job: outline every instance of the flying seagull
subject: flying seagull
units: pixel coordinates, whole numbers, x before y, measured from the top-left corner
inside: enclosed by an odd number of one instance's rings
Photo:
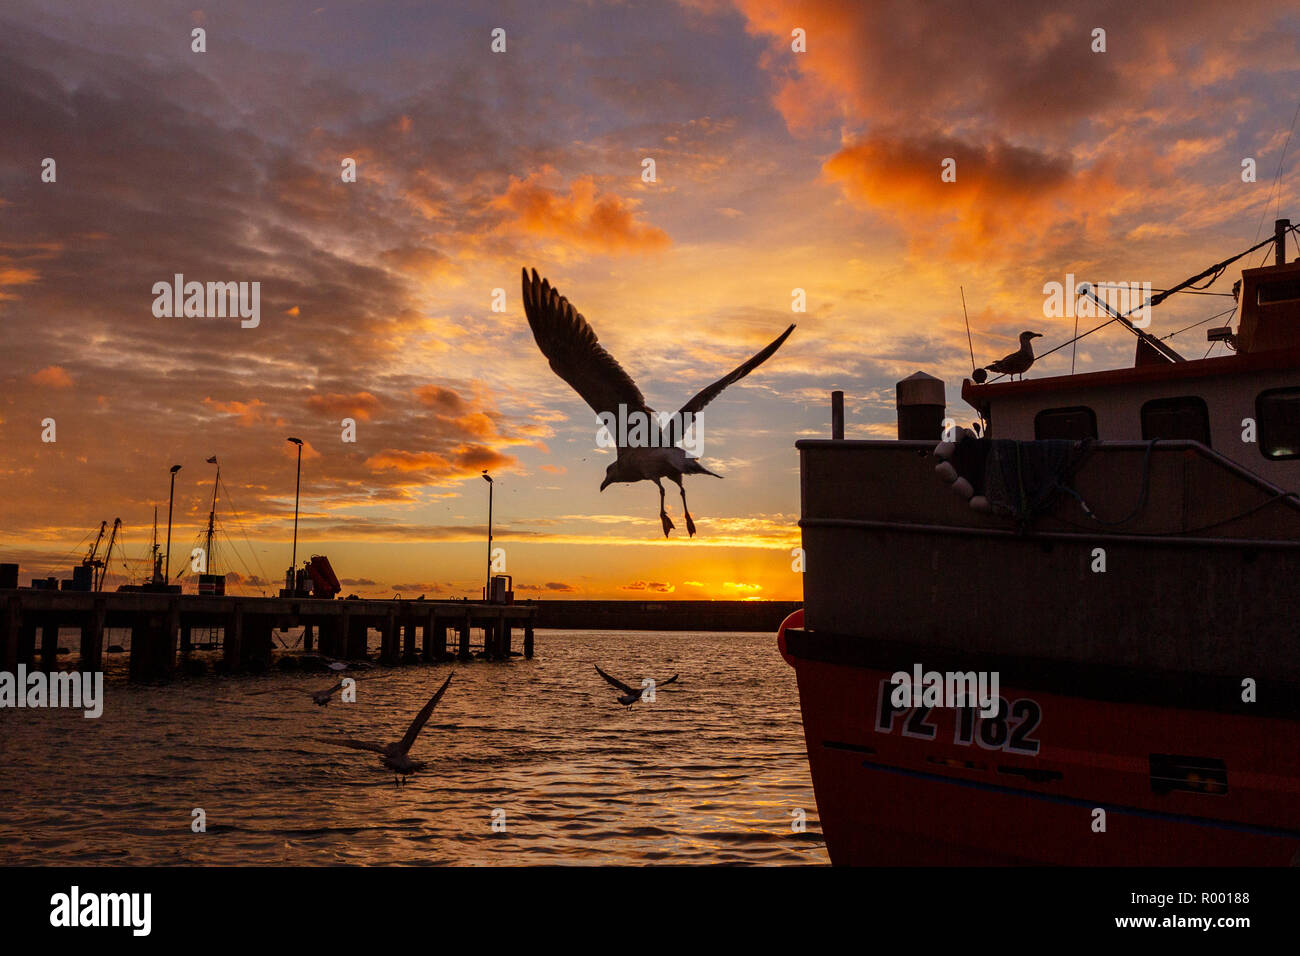
[[[253,695],[282,692],[305,693],[309,695],[317,706],[327,706],[335,693],[344,688],[346,680],[366,680],[383,679],[392,675],[382,674],[363,677],[344,677],[330,687],[320,690],[310,691],[297,687],[277,688],[261,691],[251,691]]]
[[[365,670],[370,669],[370,664],[355,661],[349,662],[333,658],[318,653],[302,654],[301,659],[304,664],[309,661],[315,666],[335,672],[347,670]]]
[[[1042,334],[1024,330],[1019,336],[1020,346],[1019,350],[1010,354],[986,367],[990,371],[1011,375],[1020,375],[1023,379],[1023,373],[1033,365],[1035,358],[1030,340],[1036,337],[1041,337]]]
[[[619,703],[624,705],[630,709],[631,705],[641,699],[644,691],[630,686],[607,674],[597,666],[595,667],[600,676],[616,688],[624,692],[618,699]],[[674,674],[670,679],[655,682],[656,688],[675,682],[678,678],[679,674]]]
[[[660,480],[667,478],[679,485],[688,534],[694,536],[696,529],[687,505],[682,477],[690,473],[718,476],[677,446],[688,423],[726,388],[750,373],[775,353],[795,328],[793,324],[764,349],[690,399],[666,425],[648,405],[640,389],[622,367],[600,344],[587,320],[535,270],[524,270],[522,284],[525,313],[538,345],[554,372],[571,386],[603,420],[606,415],[621,423],[635,414],[643,421],[653,423],[644,441],[623,443],[629,436],[615,436],[618,456],[607,468],[601,491],[612,483],[650,480],[658,487],[661,501],[660,516],[665,537],[675,527],[664,507],[665,492]]]
[[[441,687],[429,700],[414,718],[402,739],[397,742],[383,745],[352,739],[317,738],[322,742],[354,749],[370,751],[380,755],[380,762],[400,776],[395,778],[400,784],[408,774],[422,770],[427,766],[424,762],[411,760],[408,755],[411,747],[436,706],[447,690],[452,678],[451,673]]]

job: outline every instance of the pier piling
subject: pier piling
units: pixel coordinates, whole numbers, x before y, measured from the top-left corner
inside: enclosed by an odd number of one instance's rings
[[[42,670],[48,673],[57,671],[58,627],[52,623],[47,623],[42,627],[40,665]]]
[[[386,665],[396,664],[399,658],[397,635],[397,627],[394,614],[390,611],[381,621],[381,639],[380,662]]]
[[[237,606],[227,618],[224,629],[223,652],[223,659],[226,670],[231,673],[240,667],[243,638],[243,614]]]
[[[96,600],[91,611],[85,613],[81,619],[80,666],[81,671],[98,671],[102,669],[103,639],[106,612],[105,601]]]
[[[465,661],[470,660],[470,642],[471,618],[467,612],[459,627],[459,641],[458,656],[460,660]]]
[[[302,650],[309,653],[316,647],[327,656],[366,660],[370,627],[380,630],[381,662],[391,664],[441,661],[453,656],[468,662],[475,630],[482,629],[482,659],[501,660],[511,656],[514,628],[525,629],[525,655],[532,655],[537,606],[455,602],[252,598],[232,595],[185,595],[172,592],[78,592],[28,588],[0,589],[0,669],[15,672],[19,664],[51,671],[59,669],[60,629],[78,630],[80,671],[102,671],[109,629],[129,632],[128,675],[132,681],[155,682],[172,678],[184,659],[187,673],[202,669],[190,656],[214,647],[220,633],[220,669],[228,673],[267,669],[277,654],[275,632],[303,627]]]
[[[22,622],[21,617],[21,608],[18,597],[12,596],[5,600],[3,615],[0,619],[0,667],[10,673],[16,672],[19,655],[20,634]]]

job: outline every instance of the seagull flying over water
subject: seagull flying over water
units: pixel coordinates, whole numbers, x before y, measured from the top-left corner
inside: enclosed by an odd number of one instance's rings
[[[618,689],[624,692],[618,699],[619,703],[624,705],[630,709],[631,705],[641,699],[644,691],[630,686],[607,674],[596,665],[595,668],[602,678]],[[661,687],[676,681],[679,675],[675,673],[670,679],[655,682],[655,688]]]
[[[616,460],[607,467],[601,491],[612,483],[650,480],[658,487],[661,501],[660,516],[665,537],[675,527],[665,510],[662,479],[667,478],[679,486],[688,533],[692,537],[697,529],[688,510],[682,477],[691,473],[718,476],[677,446],[689,422],[728,386],[743,378],[773,355],[796,327],[792,324],[773,342],[738,367],[695,395],[665,424],[648,405],[640,389],[623,368],[599,343],[596,334],[582,315],[533,269],[531,276],[526,268],[523,272],[523,298],[526,315],[538,345],[554,372],[575,390],[599,416],[608,415],[620,423],[636,412],[652,425],[645,441],[618,445]],[[627,436],[614,436],[618,443]]]
[[[1019,350],[1010,354],[986,367],[990,371],[1011,375],[1019,374],[1023,379],[1023,373],[1033,365],[1035,358],[1031,344],[1032,338],[1041,337],[1042,334],[1024,330],[1019,336],[1020,346]]]
[[[352,739],[317,738],[323,742],[354,749],[370,751],[380,755],[380,762],[401,776],[396,779],[400,782],[405,780],[406,775],[425,769],[427,763],[420,761],[414,761],[409,758],[409,752],[417,737],[450,684],[453,675],[449,674],[446,681],[417,714],[400,741],[383,745]]]
[[[391,675],[384,674],[382,675],[373,675],[342,678],[332,686],[321,690],[310,691],[299,687],[280,687],[248,692],[251,696],[288,692],[309,695],[317,706],[327,706],[335,693],[344,688],[346,680],[367,680],[382,679]]]
[[[367,677],[353,677],[343,678],[329,688],[315,691],[307,691],[315,704],[322,707],[328,705],[333,695],[344,687],[347,680],[367,680],[382,679],[391,675],[375,675]]]

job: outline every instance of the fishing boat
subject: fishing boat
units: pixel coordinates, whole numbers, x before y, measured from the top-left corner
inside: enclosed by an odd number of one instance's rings
[[[845,440],[841,396],[834,407],[832,438],[800,440],[805,607],[783,625],[777,643],[797,677],[808,757],[831,862],[854,865],[1297,865],[1300,861],[1300,423],[1300,259],[1286,262],[1287,219],[1275,224],[1273,264],[1244,269],[1234,290],[1236,323],[1206,333],[1227,354],[1187,360],[1124,313],[1102,303],[1103,317],[1137,339],[1133,367],[1019,380],[972,375],[959,394],[978,420],[963,429],[948,415],[944,382],[920,372],[898,384],[898,440]],[[1246,250],[1141,303],[1148,307],[1223,274]]]

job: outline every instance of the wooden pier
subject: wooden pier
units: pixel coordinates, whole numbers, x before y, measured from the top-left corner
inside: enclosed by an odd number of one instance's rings
[[[19,662],[51,671],[58,669],[59,629],[80,630],[80,671],[102,671],[106,631],[123,628],[131,631],[129,677],[136,681],[166,680],[175,672],[181,655],[190,651],[195,630],[221,629],[221,669],[230,672],[270,667],[276,630],[303,626],[302,650],[342,659],[368,658],[369,631],[379,631],[381,664],[473,658],[471,636],[476,629],[483,633],[478,657],[501,661],[517,655],[513,647],[514,630],[522,630],[522,656],[533,657],[536,607],[456,601],[266,598],[143,592],[82,592],[15,589],[0,591],[0,671],[14,672]]]

